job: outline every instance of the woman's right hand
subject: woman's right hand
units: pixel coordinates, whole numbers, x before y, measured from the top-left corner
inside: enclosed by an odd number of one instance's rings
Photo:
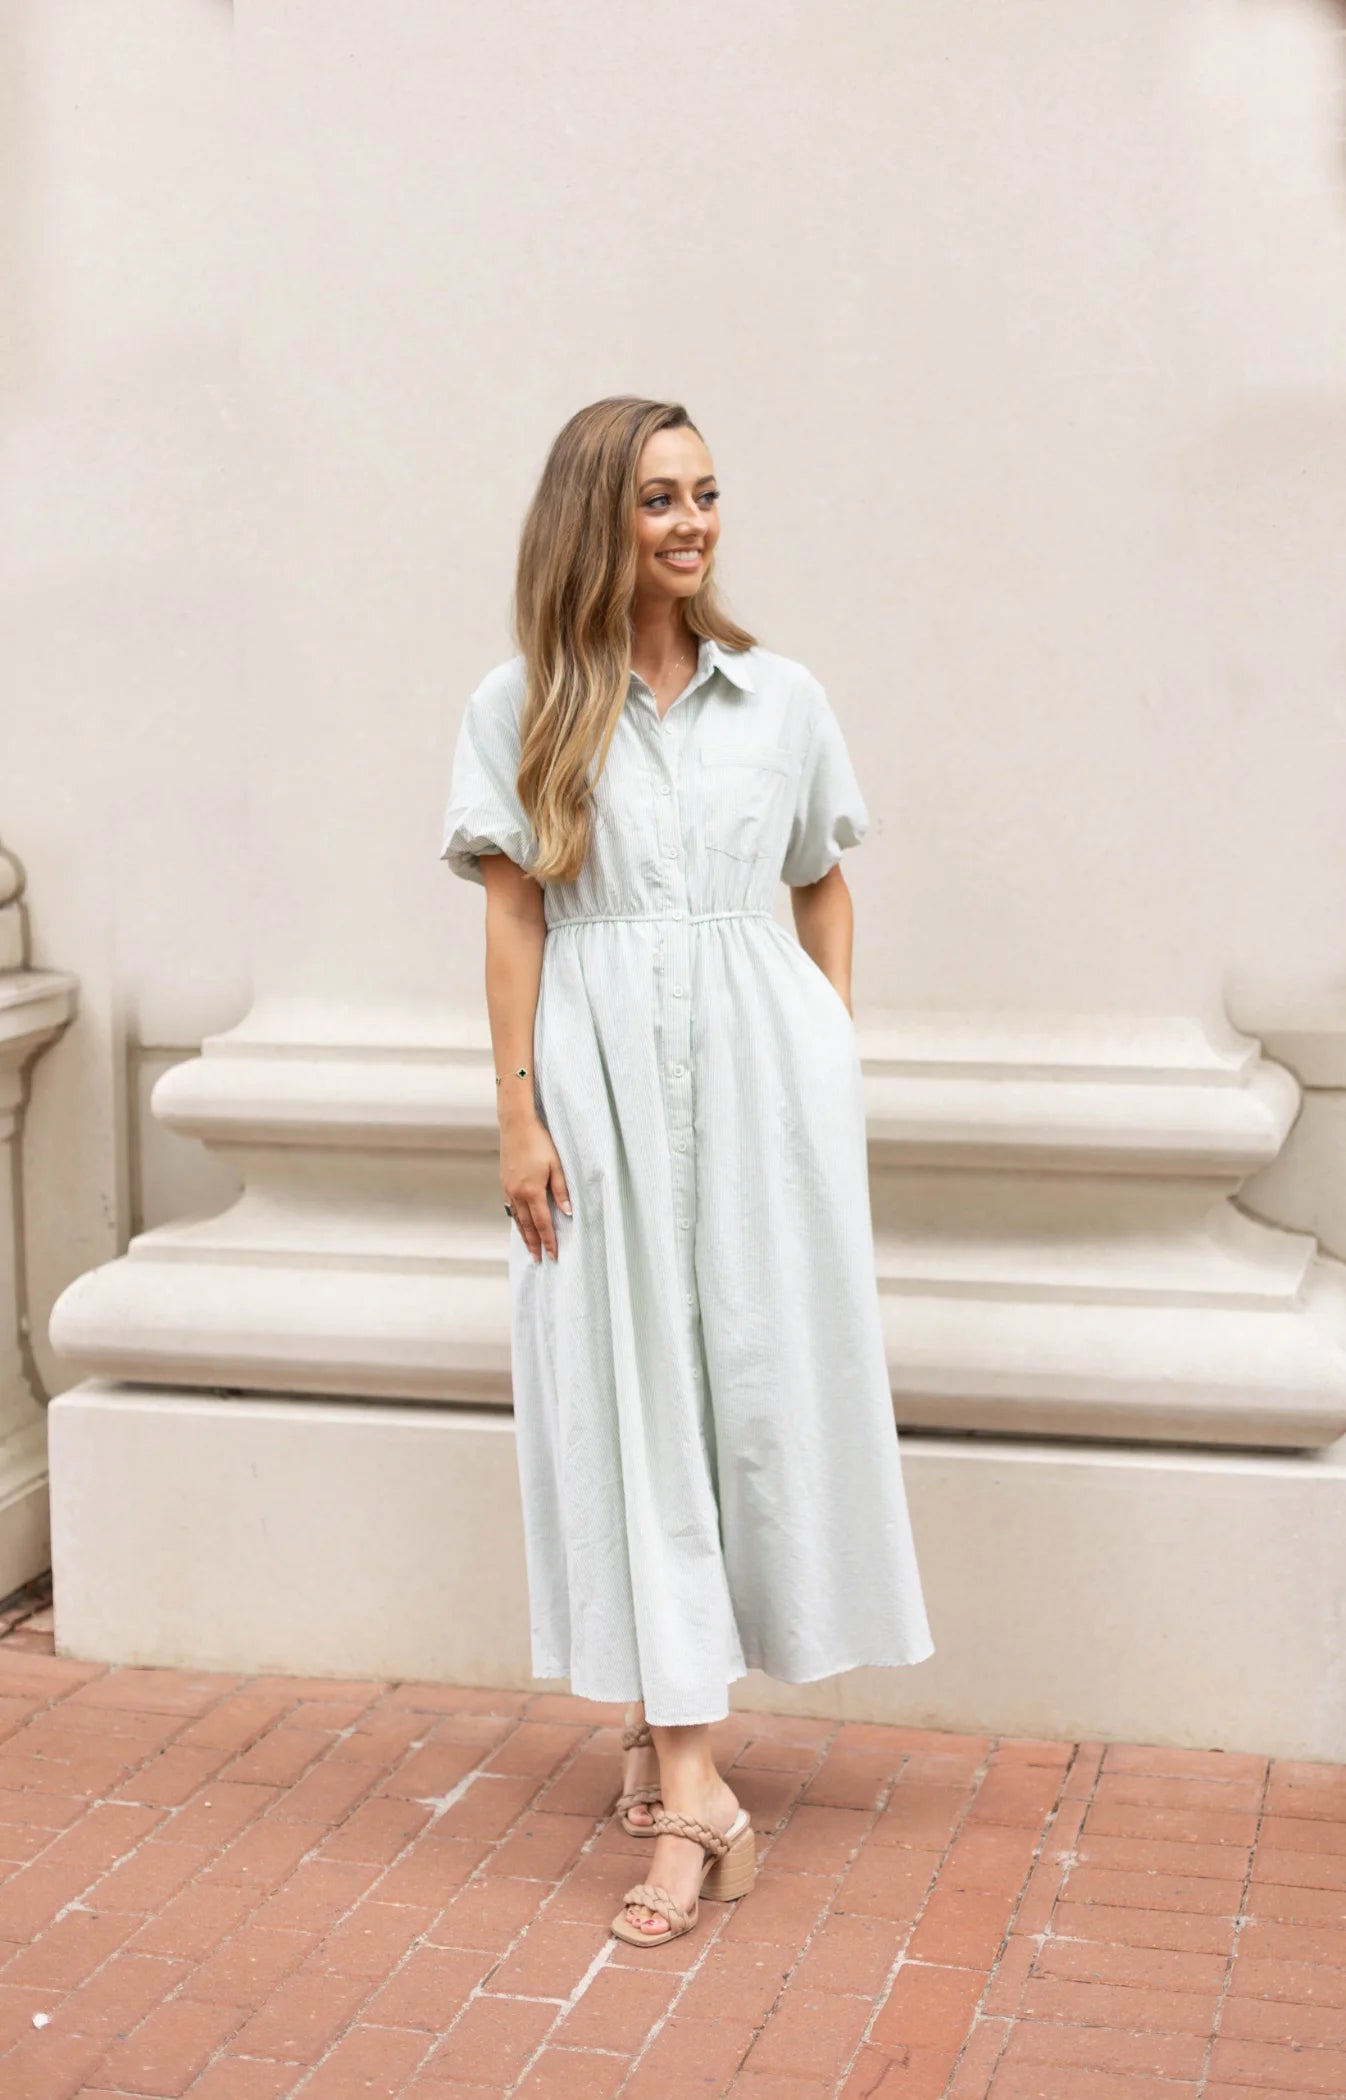
[[[501,1127],[500,1174],[504,1195],[513,1208],[513,1223],[519,1229],[535,1262],[540,1260],[544,1245],[553,1260],[557,1258],[556,1238],[548,1201],[549,1187],[559,1208],[569,1217],[571,1208],[562,1165],[549,1131],[535,1115],[526,1121]]]

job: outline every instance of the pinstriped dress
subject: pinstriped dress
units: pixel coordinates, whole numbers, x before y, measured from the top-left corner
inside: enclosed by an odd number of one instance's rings
[[[660,718],[652,692],[635,674],[594,798],[596,821],[589,859],[575,883],[544,885],[546,929],[532,1057],[535,1103],[563,1164],[573,1215],[551,1206],[558,1254],[535,1265],[517,1228],[509,1228],[512,1378],[535,1672],[600,1701],[644,1701],[648,1720],[668,1726],[723,1718],[729,1683],[752,1667],[797,1684],[863,1665],[913,1664],[933,1653],[908,1516],[877,1295],[859,1047],[845,1002],[771,910],[778,886],[813,883],[865,836],[869,821],[838,721],[819,682],[801,665],[759,647],[738,654],[703,640],[693,678]],[[480,884],[479,854],[501,850],[527,869],[537,850],[515,788],[526,672],[520,656],[493,669],[471,695],[458,737],[440,857]]]

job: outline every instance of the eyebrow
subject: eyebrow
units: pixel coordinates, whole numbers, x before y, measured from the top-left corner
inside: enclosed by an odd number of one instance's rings
[[[653,477],[640,484],[641,491],[647,488],[659,485],[674,487],[678,486],[674,477]],[[713,481],[716,477],[712,472],[697,478],[695,486],[700,486],[702,482]]]

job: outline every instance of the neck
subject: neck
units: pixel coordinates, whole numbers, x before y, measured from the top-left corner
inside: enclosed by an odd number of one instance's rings
[[[632,609],[632,660],[657,677],[679,658],[696,657],[697,639],[686,626],[681,604],[675,601],[642,602],[638,599]]]

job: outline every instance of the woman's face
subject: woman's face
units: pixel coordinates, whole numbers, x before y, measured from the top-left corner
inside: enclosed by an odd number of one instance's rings
[[[719,534],[718,493],[711,459],[699,435],[685,427],[657,432],[647,442],[640,456],[636,502],[637,560],[636,595],[649,601],[691,599],[707,576]]]

